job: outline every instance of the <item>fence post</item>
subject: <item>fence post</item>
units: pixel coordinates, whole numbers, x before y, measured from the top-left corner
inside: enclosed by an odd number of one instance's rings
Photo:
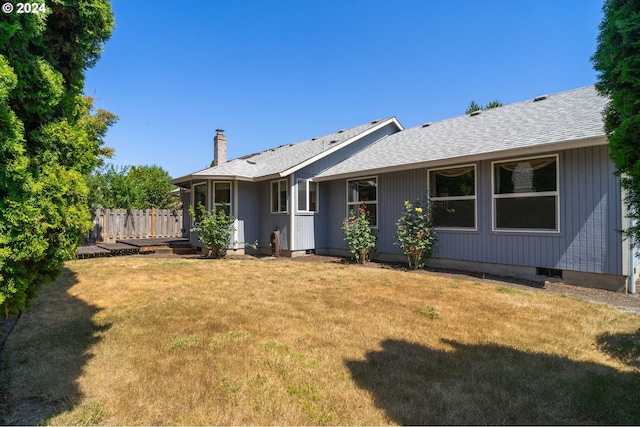
[[[151,238],[155,238],[155,209],[153,206],[151,209]]]
[[[101,210],[102,220],[102,228],[101,233],[100,242],[106,242],[107,230],[106,226],[107,222],[106,217],[107,219],[107,214],[105,210],[103,209]]]

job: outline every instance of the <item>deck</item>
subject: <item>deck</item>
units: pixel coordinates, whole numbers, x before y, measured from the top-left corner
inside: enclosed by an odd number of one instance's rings
[[[77,254],[77,259],[126,255],[162,253],[169,254],[192,254],[196,252],[187,238],[146,238],[144,239],[136,239],[116,240],[116,243],[97,243],[93,245],[82,246],[78,247]]]

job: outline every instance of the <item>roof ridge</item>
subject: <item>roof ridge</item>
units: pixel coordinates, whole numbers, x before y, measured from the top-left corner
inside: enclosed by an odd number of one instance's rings
[[[581,91],[591,87],[595,90],[595,85],[586,85],[586,86],[549,94],[541,94],[537,96],[523,100],[514,102],[489,109],[481,110],[476,114],[463,114],[435,121],[426,121],[419,125],[404,130],[411,130],[438,125],[438,124],[466,118],[467,117],[475,117],[487,114],[493,114],[497,111],[503,111],[508,108],[509,109],[536,101],[547,100],[555,98],[559,96],[566,95],[572,92]]]

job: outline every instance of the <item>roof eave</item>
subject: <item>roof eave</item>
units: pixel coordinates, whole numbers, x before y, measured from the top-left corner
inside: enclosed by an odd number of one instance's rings
[[[169,182],[174,185],[178,185],[178,186],[182,183],[191,182],[189,181],[193,180],[193,175],[191,174],[177,178],[171,179]]]
[[[432,168],[450,165],[488,160],[493,160],[501,158],[540,154],[556,150],[564,150],[597,146],[602,145],[607,145],[608,142],[605,135],[593,137],[582,138],[551,143],[510,149],[500,150],[483,153],[437,159],[427,161],[384,167],[367,169],[325,176],[315,176],[312,181],[322,182],[340,179],[359,177],[363,174],[377,174],[402,171],[425,168]]]
[[[182,183],[190,182],[198,180],[214,180],[237,181],[255,181],[255,178],[238,175],[218,175],[214,174],[208,175],[198,175],[192,174],[186,176],[174,179],[170,181],[173,185],[178,185]]]

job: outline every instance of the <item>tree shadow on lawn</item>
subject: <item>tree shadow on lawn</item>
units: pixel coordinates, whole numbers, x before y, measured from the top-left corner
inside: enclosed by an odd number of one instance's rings
[[[619,360],[633,367],[640,368],[640,328],[636,332],[630,333],[619,333],[613,334],[609,333],[605,333],[598,336],[596,341],[602,351]]]
[[[16,326],[7,340],[2,356],[2,370],[0,374],[0,391],[2,395],[2,403],[0,407],[0,425],[39,425],[53,415],[73,408],[80,400],[82,396],[77,384],[77,380],[87,362],[92,356],[90,348],[100,341],[102,333],[108,329],[110,325],[99,325],[92,319],[99,309],[67,293],[78,282],[75,273],[64,268],[61,276],[53,283],[42,288],[39,295],[31,308],[24,310]]]
[[[385,411],[392,421],[402,425],[425,425],[530,424],[619,424],[636,425],[640,423],[640,372],[619,372],[612,368],[592,363],[577,362],[566,358],[547,354],[525,352],[496,344],[468,345],[449,340],[442,340],[451,349],[435,349],[409,342],[391,339],[381,342],[382,350],[366,352],[366,360],[350,360],[344,361],[358,387],[371,392],[377,406]]]

